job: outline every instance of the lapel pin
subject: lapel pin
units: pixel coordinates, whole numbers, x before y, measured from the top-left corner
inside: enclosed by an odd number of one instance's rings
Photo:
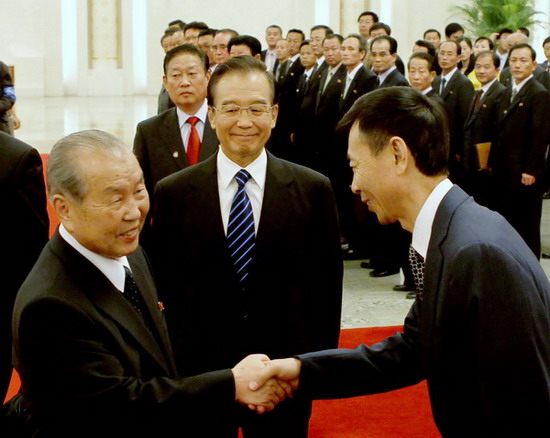
[[[449,94],[454,94],[454,92],[455,91],[451,90],[450,89]]]
[[[337,83],[341,83],[342,81],[339,79],[337,79]]]
[[[520,102],[519,105],[521,108],[523,106],[523,102]]]
[[[353,92],[355,94],[359,93],[358,92],[358,90],[354,89]]]
[[[157,304],[157,306],[159,310],[159,311],[163,312],[165,309],[164,305],[162,301],[159,301]]]
[[[486,104],[482,104],[483,109],[484,108],[487,108],[487,105]]]
[[[176,152],[173,152],[172,156],[175,158],[178,158],[179,154],[178,151],[174,151]]]

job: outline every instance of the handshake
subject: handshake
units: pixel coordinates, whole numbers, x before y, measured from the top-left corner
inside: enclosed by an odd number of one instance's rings
[[[235,382],[235,400],[260,414],[273,410],[275,406],[287,397],[291,398],[298,387],[301,367],[301,362],[294,358],[271,360],[264,354],[254,354],[246,357],[232,369]]]

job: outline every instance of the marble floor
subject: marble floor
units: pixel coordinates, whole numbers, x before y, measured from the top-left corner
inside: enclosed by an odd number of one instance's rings
[[[130,97],[65,97],[37,98],[23,97],[18,100],[16,110],[23,126],[14,134],[20,139],[35,147],[42,153],[48,153],[56,141],[65,135],[79,130],[95,128],[107,131],[121,138],[131,148],[137,122],[156,114],[156,96],[134,96]],[[401,325],[413,301],[405,298],[406,293],[391,291],[392,286],[401,282],[399,274],[388,277],[374,279],[368,276],[370,271],[360,268],[359,261],[345,261],[345,267],[342,324],[343,328],[396,325]],[[550,201],[544,201],[542,232],[543,251],[550,251]],[[545,273],[550,274],[550,260],[541,260]]]

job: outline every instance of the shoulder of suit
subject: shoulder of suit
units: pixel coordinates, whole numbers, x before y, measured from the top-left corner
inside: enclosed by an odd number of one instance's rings
[[[163,188],[169,188],[184,185],[190,182],[200,182],[204,180],[206,175],[212,173],[212,170],[215,174],[216,167],[215,163],[217,154],[215,153],[207,159],[196,164],[185,168],[171,174],[158,181],[157,186]]]
[[[175,117],[177,121],[176,107],[173,107],[161,113],[153,116],[138,123],[138,126],[142,128],[146,127],[155,126],[159,124],[163,123],[168,119]]]

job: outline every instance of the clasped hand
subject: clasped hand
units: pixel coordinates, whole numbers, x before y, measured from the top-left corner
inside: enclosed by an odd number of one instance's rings
[[[298,386],[301,362],[296,359],[281,359],[271,361],[268,356],[261,354],[254,354],[246,357],[232,369],[235,381],[236,395],[236,400],[261,414],[273,410],[276,405],[288,397],[292,397]]]

